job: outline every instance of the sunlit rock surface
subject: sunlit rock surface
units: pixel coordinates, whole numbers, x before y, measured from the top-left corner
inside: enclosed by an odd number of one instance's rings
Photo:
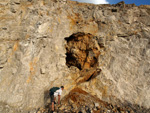
[[[150,20],[150,6],[148,5],[138,7],[133,4],[127,5],[122,2],[115,5],[100,5],[86,4],[64,0],[1,0],[0,3],[0,112],[5,113],[28,113],[26,112],[34,113],[40,108],[45,107],[49,102],[48,91],[50,87],[64,85],[65,89],[62,96],[63,99],[73,91],[73,89],[78,87],[89,95],[102,101],[115,105],[127,106],[135,112],[149,112],[150,104]],[[74,42],[67,42],[73,35],[78,41]],[[72,57],[68,56],[68,53],[71,53]]]

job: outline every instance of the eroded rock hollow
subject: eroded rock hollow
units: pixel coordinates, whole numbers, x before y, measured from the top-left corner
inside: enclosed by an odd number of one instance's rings
[[[69,67],[73,66],[77,67],[80,71],[80,76],[81,74],[82,79],[81,79],[76,82],[81,82],[86,81],[96,76],[100,71],[100,69],[98,69],[98,61],[100,53],[100,47],[96,39],[97,38],[90,34],[87,34],[79,32],[80,33],[76,33],[67,38],[66,39],[67,43],[66,48],[67,53],[65,54],[67,55],[66,60],[66,65]]]
[[[68,67],[73,66],[75,66],[79,68],[80,70],[87,69],[94,67],[97,67],[98,63],[98,57],[100,53],[100,48],[96,40],[91,34],[79,33],[77,33],[72,35],[68,38],[66,38],[67,42],[67,47],[66,45],[67,52],[66,56],[67,54],[66,62],[68,63],[66,63]]]

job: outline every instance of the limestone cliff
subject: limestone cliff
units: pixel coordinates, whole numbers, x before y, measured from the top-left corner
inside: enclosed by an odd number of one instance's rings
[[[64,85],[65,87],[62,97],[66,98],[70,91],[77,88],[80,88],[93,97],[109,103],[116,104],[137,105],[148,110],[150,107],[150,5],[139,6],[139,7],[132,4],[127,5],[123,2],[113,5],[98,5],[73,2],[66,0],[1,0],[0,3],[0,112],[5,113],[28,113],[26,112],[34,113],[38,108],[43,107],[48,103],[47,94],[50,87]]]

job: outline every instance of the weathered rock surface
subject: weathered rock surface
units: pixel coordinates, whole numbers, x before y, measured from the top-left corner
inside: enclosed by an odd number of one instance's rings
[[[131,106],[132,110],[141,112],[142,109],[146,110],[150,108],[150,20],[150,6],[148,5],[138,7],[133,4],[129,5],[124,4],[124,2],[113,5],[100,5],[86,4],[64,0],[4,0],[0,2],[0,112],[5,113],[32,113],[36,112],[38,108],[46,106],[49,102],[48,91],[50,87],[64,85],[65,87],[62,97],[67,96],[72,89],[79,87],[91,96],[97,98],[112,105],[124,105]],[[66,39],[73,36],[79,41],[68,43]],[[72,55],[75,55],[75,60],[71,60],[67,52],[71,52]],[[77,36],[82,33],[81,37]],[[82,48],[85,46],[86,49]]]

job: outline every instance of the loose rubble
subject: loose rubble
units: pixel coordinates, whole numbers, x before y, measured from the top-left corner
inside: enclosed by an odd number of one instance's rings
[[[83,90],[79,88],[75,88],[67,95],[63,98],[61,104],[59,105],[56,104],[55,107],[55,111],[52,113],[146,113],[150,112],[150,109],[141,109],[143,108],[137,109],[133,109],[133,107],[132,106],[122,105],[124,104],[117,105],[108,103],[101,100],[96,97],[89,94]],[[49,107],[44,109],[39,109],[38,113],[50,113],[51,109],[50,109],[51,107],[49,103]]]

